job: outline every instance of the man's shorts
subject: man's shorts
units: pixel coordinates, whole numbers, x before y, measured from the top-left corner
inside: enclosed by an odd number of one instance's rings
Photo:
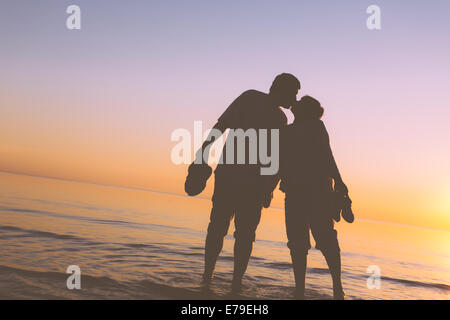
[[[210,223],[208,227],[208,232],[216,233],[220,236],[224,236],[227,234],[231,219],[234,217],[235,221],[235,230],[234,237],[237,239],[249,239],[254,242],[256,229],[260,221],[262,207],[260,193],[261,186],[255,181],[243,181],[236,179],[231,179],[226,176],[215,174],[215,180],[214,193],[212,199],[213,205],[210,218]]]

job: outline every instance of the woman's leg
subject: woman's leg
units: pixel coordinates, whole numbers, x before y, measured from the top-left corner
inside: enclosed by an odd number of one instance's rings
[[[315,221],[311,225],[311,230],[316,242],[316,248],[321,250],[329,268],[333,284],[333,293],[335,299],[343,299],[344,295],[341,278],[341,263],[340,250],[337,238],[337,232],[334,228],[334,224],[331,218]]]
[[[336,250],[321,249],[322,252],[328,265],[331,274],[333,285],[333,293],[334,299],[338,300],[339,299],[343,299],[344,295],[341,279],[341,263],[340,252]]]
[[[305,211],[304,202],[297,198],[293,198],[293,200],[286,196],[285,201],[285,220],[288,244],[290,251],[296,286],[295,295],[296,298],[303,299],[305,291],[305,282],[307,259],[307,254],[310,247],[309,230],[309,226],[307,222]]]
[[[294,294],[296,299],[304,299],[305,295],[305,282],[307,262],[307,253],[299,254],[294,253],[291,249],[291,256],[296,286],[295,292]]]

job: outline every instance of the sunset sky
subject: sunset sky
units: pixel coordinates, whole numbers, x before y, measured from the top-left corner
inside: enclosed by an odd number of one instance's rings
[[[417,1],[244,1],[81,1],[25,1],[7,0],[0,3],[0,171],[15,172],[179,193],[183,193],[186,166],[173,164],[169,156],[175,143],[170,140],[171,133],[178,128],[193,130],[194,120],[202,120],[206,131],[239,94],[250,88],[267,92],[274,77],[281,72],[294,73],[303,84],[299,96],[309,94],[320,100],[326,111],[324,118],[338,165],[350,191],[357,217],[450,230],[450,37],[450,4],[449,0]],[[372,3],[381,7],[381,30],[371,31],[366,28],[366,9]],[[81,6],[81,30],[67,30],[66,25],[66,7],[72,4]],[[279,193],[273,205],[282,207],[282,199]],[[211,195],[212,180],[204,196]]]

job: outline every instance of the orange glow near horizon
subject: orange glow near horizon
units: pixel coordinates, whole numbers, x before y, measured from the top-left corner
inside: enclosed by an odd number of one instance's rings
[[[100,3],[86,1],[83,7],[92,17],[80,31],[68,31],[52,5],[10,3],[14,15],[5,15],[7,27],[1,30],[4,45],[0,53],[3,64],[0,76],[0,171],[5,171],[162,191],[183,194],[187,165],[174,165],[169,157],[174,143],[169,139],[174,129],[185,128],[192,132],[194,120],[203,120],[203,130],[210,128],[233,100],[245,90],[254,89],[267,92],[275,76],[282,72],[290,72],[298,77],[302,85],[298,97],[308,94],[318,99],[325,108],[324,122],[329,132],[335,158],[352,197],[356,215],[362,218],[450,230],[450,148],[449,109],[450,49],[448,34],[447,3],[430,5],[419,3],[405,5],[387,1],[383,6],[386,29],[371,32],[365,26],[366,5],[358,3],[329,3],[326,11],[322,5],[294,3],[288,9],[268,3],[257,8],[249,4],[240,4],[240,15],[226,2],[209,6],[198,3],[174,11],[168,5],[148,2],[129,6],[120,3],[110,4],[107,13]],[[283,208],[282,195],[278,192],[272,205]],[[204,197],[211,196],[214,179],[210,179]],[[285,18],[271,25],[274,13]],[[411,19],[420,11],[424,19]],[[230,25],[230,16],[237,21]]]
[[[14,137],[14,139],[3,139],[0,148],[0,170],[98,183],[141,188],[182,194],[186,169],[185,165],[173,165],[170,160],[170,152],[175,143],[170,141],[170,135],[164,136],[156,131],[151,140],[145,141],[142,136],[134,139],[134,144],[129,144],[130,136],[103,130],[97,127],[75,130],[63,130],[60,126],[40,125],[49,123],[44,120],[40,121],[33,117],[19,121],[19,117],[11,113],[8,118],[0,119],[1,137]],[[336,158],[350,190],[354,202],[353,206],[358,217],[362,218],[450,230],[450,204],[448,196],[450,189],[444,178],[447,173],[440,166],[427,168],[426,174],[416,170],[423,162],[416,158],[404,164],[391,162],[391,166],[381,158],[378,163],[380,170],[369,170],[374,164],[355,161],[347,154],[348,146],[339,141],[333,144],[333,131],[339,133],[338,129],[329,129]],[[277,192],[272,205],[278,207],[284,207],[282,194]],[[212,196],[212,178],[202,196]],[[16,124],[21,123],[20,129]]]

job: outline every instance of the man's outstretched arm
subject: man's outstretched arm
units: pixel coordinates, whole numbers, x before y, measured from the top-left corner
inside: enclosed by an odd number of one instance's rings
[[[196,152],[194,164],[208,164],[209,155],[210,153],[210,149],[214,143],[225,131],[227,129],[225,125],[219,121],[213,126],[208,136],[202,145],[200,149]]]
[[[217,139],[222,136],[226,129],[234,127],[241,117],[241,112],[242,108],[250,102],[252,98],[252,94],[250,90],[243,93],[233,101],[219,118],[217,122],[211,130],[207,138],[200,149],[196,153],[195,160],[194,164],[207,164],[208,162],[210,148]]]

